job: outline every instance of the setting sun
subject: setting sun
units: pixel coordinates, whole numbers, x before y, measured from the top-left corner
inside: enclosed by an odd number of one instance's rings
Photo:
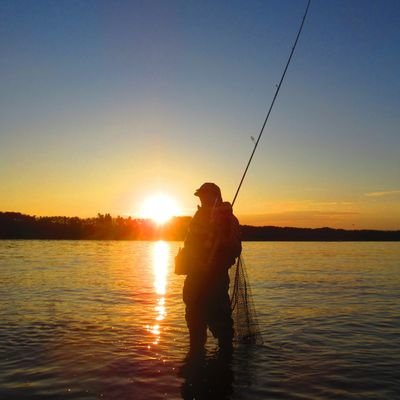
[[[151,219],[158,224],[162,224],[168,221],[174,216],[179,215],[179,208],[175,200],[171,197],[167,195],[163,194],[158,194],[149,197],[145,199],[141,207],[139,214],[140,218],[145,218]]]

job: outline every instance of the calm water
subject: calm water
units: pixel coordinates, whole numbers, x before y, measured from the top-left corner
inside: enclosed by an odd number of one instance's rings
[[[218,359],[215,341],[209,338],[207,358],[200,366],[188,366],[183,362],[188,346],[181,292],[183,277],[173,275],[173,262],[179,243],[155,242],[73,241],[0,241],[0,399],[286,399],[400,399],[400,243],[244,243],[244,255],[265,344],[254,347],[237,347],[231,361]]]

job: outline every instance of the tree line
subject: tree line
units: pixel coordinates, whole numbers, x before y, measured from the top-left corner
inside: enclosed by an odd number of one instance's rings
[[[159,225],[148,219],[134,219],[130,217],[113,217],[109,214],[99,214],[92,218],[85,218],[58,216],[44,217],[27,215],[17,212],[0,212],[0,239],[24,239],[105,240],[174,240],[179,241],[184,240],[191,218],[185,216],[172,218],[169,222],[163,225]],[[394,231],[364,230],[349,230],[326,228],[300,228],[265,226],[257,226],[241,225],[242,240],[247,241],[400,241],[400,230]]]
[[[120,216],[113,217],[109,214],[97,214],[97,216],[92,218],[86,218],[57,216],[45,217],[28,215],[16,212],[0,212],[0,239],[78,239],[107,240],[156,240],[160,239],[171,240],[182,240],[185,236],[191,217],[174,217],[168,224],[158,225],[151,220],[147,219],[132,219],[130,216],[125,218]]]

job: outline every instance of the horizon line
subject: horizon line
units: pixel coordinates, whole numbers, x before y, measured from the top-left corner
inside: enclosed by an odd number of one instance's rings
[[[98,212],[96,216],[85,217],[81,217],[76,215],[72,216],[62,215],[44,215],[28,214],[18,211],[0,211],[0,214],[18,214],[34,218],[77,218],[82,220],[89,219],[96,219],[100,215],[104,216],[109,215],[113,219],[119,218],[128,219],[130,218],[135,221],[153,221],[149,218],[134,217],[128,214],[117,214],[117,216],[112,216],[111,213],[102,213]],[[400,232],[400,228],[398,229],[384,229],[362,228],[358,229],[354,228],[350,229],[342,228],[336,228],[328,226],[312,227],[306,227],[304,226],[300,227],[284,225],[285,226],[275,225],[253,225],[245,223],[240,223],[241,226],[245,226],[257,228],[268,228],[291,229],[302,229],[315,230],[328,229],[332,230],[353,231],[365,231],[388,232]],[[192,218],[192,215],[175,215],[168,221],[160,225],[167,225],[172,219],[177,218]]]

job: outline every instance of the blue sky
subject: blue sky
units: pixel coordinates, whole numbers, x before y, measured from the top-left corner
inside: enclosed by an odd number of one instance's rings
[[[220,185],[227,200],[232,198],[252,148],[251,136],[257,136],[290,51],[306,5],[305,1],[275,1],[0,1],[0,210],[24,212],[39,215],[67,215],[90,216],[103,212],[134,215],[144,198],[156,191],[167,192],[180,202],[183,214],[191,214],[197,205],[192,191],[204,181],[214,181]],[[287,76],[236,205],[240,221],[263,225],[322,226],[400,229],[400,116],[400,44],[400,3],[396,1],[344,1],[314,0]]]

